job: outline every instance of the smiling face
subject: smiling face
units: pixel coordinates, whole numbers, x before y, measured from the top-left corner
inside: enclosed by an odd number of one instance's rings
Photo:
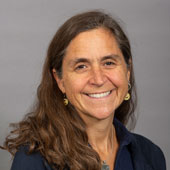
[[[99,120],[105,119],[111,117],[113,117],[115,109],[119,107],[128,91],[128,81],[131,73],[127,70],[127,66],[125,62],[124,58],[112,33],[107,30],[102,28],[98,28],[78,34],[71,42],[67,48],[66,53],[63,60],[62,71],[62,78],[60,78],[54,73],[54,76],[61,91],[66,94],[69,101],[75,108],[83,119],[93,118]],[[53,72],[55,72],[54,68]]]

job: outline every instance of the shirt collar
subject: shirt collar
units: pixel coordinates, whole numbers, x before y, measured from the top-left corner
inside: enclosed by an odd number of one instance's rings
[[[121,146],[129,145],[132,141],[133,140],[133,136],[132,135],[127,129],[118,119],[114,118],[113,124],[114,124],[116,132],[116,135],[120,145]]]

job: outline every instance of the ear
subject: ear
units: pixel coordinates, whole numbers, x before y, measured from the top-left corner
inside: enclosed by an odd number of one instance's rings
[[[130,69],[128,69],[127,72],[127,80],[130,81]]]
[[[53,68],[52,70],[54,78],[55,79],[57,84],[59,88],[62,92],[62,93],[66,93],[65,92],[64,82],[62,78],[59,78],[59,77],[55,69]]]
[[[127,66],[127,78],[129,82],[130,80],[130,76],[131,70],[131,66],[132,62],[131,64],[131,59],[129,59],[129,64]]]

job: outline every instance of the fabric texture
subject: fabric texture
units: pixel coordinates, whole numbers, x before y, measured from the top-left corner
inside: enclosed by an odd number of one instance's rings
[[[114,168],[114,170],[134,170],[133,165],[131,154],[129,148],[129,146],[133,140],[133,136],[131,134],[125,127],[122,123],[115,118],[113,123],[115,127],[117,139],[119,143],[119,148],[116,157]]]
[[[133,168],[133,170],[166,170],[166,167],[165,158],[162,151],[161,150],[158,146],[154,144],[148,139],[140,135],[129,132],[118,120],[114,120],[114,123],[116,130],[117,137],[120,142],[120,147],[117,155],[116,162],[115,170],[122,170],[123,166],[116,165],[120,161],[124,159],[127,164],[127,160],[128,161],[132,162]],[[29,149],[25,147],[21,147],[21,148],[15,155],[12,165],[11,170],[53,170],[39,152],[33,153],[29,155],[25,152]],[[122,154],[127,154],[127,156],[130,152],[131,158],[131,159],[122,157],[125,156],[118,153],[122,150],[120,149],[123,149]],[[128,165],[128,167],[131,167],[131,163],[126,165]],[[69,170],[69,167],[64,170]]]

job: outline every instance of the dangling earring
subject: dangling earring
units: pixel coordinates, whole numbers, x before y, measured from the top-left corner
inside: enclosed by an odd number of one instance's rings
[[[64,105],[67,106],[68,104],[68,98],[67,100],[65,93],[64,96]]]
[[[131,97],[129,91],[126,95],[124,99],[126,101],[128,101],[130,98]],[[131,89],[131,85],[129,81],[128,84],[128,91]]]

